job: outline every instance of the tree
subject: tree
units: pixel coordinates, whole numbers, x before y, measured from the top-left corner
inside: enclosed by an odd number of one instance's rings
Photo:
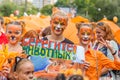
[[[118,16],[116,17],[120,18],[120,13],[119,15],[120,11],[120,6],[119,8],[120,4],[120,0],[74,0],[72,4],[76,5],[77,9],[77,14],[85,17],[93,21],[97,21],[101,19],[105,16],[109,19],[112,20],[114,16]]]
[[[94,4],[96,0],[66,0],[68,1],[62,0],[58,0],[58,1],[55,5],[55,6],[60,7],[65,7],[76,8],[77,10],[77,15],[80,15],[85,17],[90,18],[89,11],[89,10],[93,10],[94,6]]]
[[[25,7],[25,3],[21,3],[23,4],[19,5],[20,15],[18,16],[22,16],[25,11],[28,12],[26,13],[30,15],[31,14],[35,14],[39,11],[37,7],[36,9],[32,4],[32,3],[27,2],[27,8],[25,10],[26,5]]]
[[[95,8],[97,8],[95,10],[96,12],[89,15],[95,16],[92,18],[96,21],[102,19],[105,15],[108,19],[112,20],[116,13],[118,8],[117,8],[119,3],[118,2],[117,0],[114,1],[110,0],[97,0],[95,4]],[[101,5],[102,5],[102,6],[101,7]],[[99,11],[99,9],[100,9],[100,10]]]
[[[55,6],[51,5],[47,5],[43,7],[40,11],[42,14],[47,15],[51,15],[52,13],[52,8]]]
[[[70,7],[71,5],[71,1],[73,0],[58,0],[54,6],[59,7]]]
[[[4,2],[4,0],[0,6],[1,17],[2,16],[8,16],[12,13],[17,9],[17,6],[13,3],[12,3],[8,0],[7,1],[8,2]],[[6,1],[6,0],[5,0],[5,1]]]
[[[0,3],[2,3],[0,6],[0,15],[3,16],[9,16],[9,15],[14,13],[15,10],[19,10],[20,13],[18,17],[21,16],[23,16],[23,14],[25,11],[25,3],[24,2],[21,4],[16,4],[12,2],[9,0],[4,0]],[[38,11],[38,9],[34,7],[31,3],[27,3],[27,10],[26,10],[28,14],[36,14]]]
[[[77,11],[78,15],[81,15],[87,18],[91,18],[91,15],[90,15],[92,11],[94,14],[95,6],[95,2],[98,0],[73,0],[75,1],[71,4],[73,4],[77,6]]]

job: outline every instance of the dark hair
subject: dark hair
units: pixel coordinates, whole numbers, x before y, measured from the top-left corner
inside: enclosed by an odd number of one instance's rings
[[[8,25],[10,24],[19,25],[23,27],[25,26],[25,23],[22,21],[10,21],[10,22],[5,25]]]
[[[78,75],[73,75],[71,76],[70,76],[68,80],[84,80],[83,77],[84,76]]]
[[[59,73],[56,77],[55,80],[66,80],[66,78],[64,74],[63,73]]]
[[[50,26],[46,27],[42,32],[42,37],[46,37],[44,36],[49,35],[51,34],[51,30]]]
[[[0,16],[0,20],[2,25],[4,24],[4,20],[3,17]]]

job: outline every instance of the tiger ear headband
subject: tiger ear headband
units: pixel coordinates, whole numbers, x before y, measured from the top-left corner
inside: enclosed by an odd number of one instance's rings
[[[9,21],[7,24],[6,22],[6,26],[10,24],[16,25],[20,25],[22,28],[22,36],[26,31],[25,27],[26,25],[24,21],[19,21],[15,20],[17,21]]]
[[[81,23],[76,23],[76,27],[78,30],[83,26],[87,26],[92,28],[92,30],[96,27],[96,23],[94,22],[89,23],[85,23],[79,22]]]
[[[15,63],[14,70],[15,72],[18,65],[22,60],[26,59],[30,60],[31,58],[29,54],[27,57],[27,58],[15,57]]]

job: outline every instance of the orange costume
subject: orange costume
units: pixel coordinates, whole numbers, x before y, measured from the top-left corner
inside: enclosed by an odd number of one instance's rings
[[[85,73],[86,75],[86,77],[87,75],[90,80],[99,80],[99,77],[101,73],[102,68],[105,67],[109,69],[115,69],[120,70],[120,62],[116,61],[117,60],[112,61],[105,56],[102,52],[93,50],[91,49],[90,49],[85,53],[85,57],[86,61],[88,61],[90,64],[89,68],[87,69]]]

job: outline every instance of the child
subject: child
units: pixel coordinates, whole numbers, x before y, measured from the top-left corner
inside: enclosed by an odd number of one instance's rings
[[[66,80],[66,76],[62,73],[61,73],[57,75],[55,79],[56,80]]]
[[[76,27],[78,31],[77,35],[79,39],[79,45],[84,47],[85,51],[85,61],[88,62],[89,62],[89,64],[87,68],[86,66],[85,74],[89,79],[90,80],[99,80],[99,78],[101,74],[101,70],[105,67],[109,69],[118,70],[120,70],[120,59],[116,53],[116,51],[111,47],[109,43],[105,42],[107,43],[105,44],[111,48],[111,53],[114,58],[114,61],[111,60],[106,57],[102,52],[94,50],[91,48],[90,49],[90,45],[93,33],[94,24],[88,23],[80,23],[76,24]]]
[[[14,68],[14,74],[13,72],[15,80],[34,80],[34,76],[33,75],[34,71],[34,67],[32,63],[29,59],[27,59],[23,58],[25,59],[18,57],[17,56],[15,61],[16,61]]]
[[[7,38],[4,32],[3,26],[4,22],[3,18],[0,16],[0,51],[2,48],[2,44],[7,44],[8,42]]]
[[[5,77],[1,71],[0,72],[0,80],[7,80],[7,78]]]
[[[22,47],[19,42],[24,30],[24,22],[20,21],[21,22],[15,21],[11,21],[13,22],[8,23],[6,27],[6,34],[9,42],[8,43],[8,51],[11,52],[15,52],[22,53]]]
[[[70,76],[68,80],[84,80],[83,77],[84,76],[78,75],[73,75],[71,76]]]

